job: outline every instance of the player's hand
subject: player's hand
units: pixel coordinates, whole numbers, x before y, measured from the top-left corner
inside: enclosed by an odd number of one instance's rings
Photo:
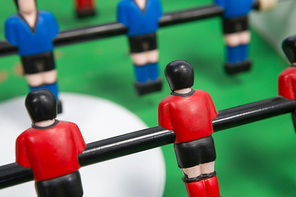
[[[264,11],[269,10],[275,7],[275,6],[277,2],[277,0],[258,0],[259,6],[258,10],[260,11]]]

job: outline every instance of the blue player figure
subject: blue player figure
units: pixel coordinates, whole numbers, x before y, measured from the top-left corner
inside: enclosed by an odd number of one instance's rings
[[[249,59],[249,50],[250,34],[248,20],[248,15],[251,10],[254,9],[261,11],[264,11],[273,8],[275,5],[277,0],[215,0],[215,3],[219,6],[223,7],[225,11],[222,17],[222,23],[224,36],[226,44],[226,51],[227,61],[224,66],[227,73],[230,74],[234,74],[245,71],[249,70],[251,66],[251,63]]]
[[[162,15],[162,8],[160,0],[123,0],[119,2],[117,10],[117,20],[128,28],[128,34],[131,56],[134,66],[134,70],[136,78],[135,87],[138,94],[139,95],[147,94],[148,93],[161,90],[161,85],[162,83],[159,77],[159,67],[158,63],[159,57],[159,53],[157,49],[156,32],[158,28],[158,21]]]
[[[41,10],[37,10],[36,0],[14,0],[18,11],[18,13],[11,16],[5,21],[5,36],[8,42],[13,45],[18,47],[19,54],[21,58],[25,76],[29,86],[30,91],[37,89],[44,88],[50,90],[55,96],[58,101],[57,70],[56,72],[53,51],[53,40],[57,35],[59,31],[58,24],[53,14],[49,12]],[[62,109],[60,100],[58,103],[58,112],[61,113]]]

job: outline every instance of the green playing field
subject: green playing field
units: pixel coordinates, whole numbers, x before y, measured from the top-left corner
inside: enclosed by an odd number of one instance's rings
[[[220,110],[277,96],[277,77],[282,70],[288,66],[285,60],[280,57],[252,30],[251,53],[251,58],[254,64],[251,71],[234,76],[227,76],[223,70],[224,53],[223,39],[221,29],[220,18],[215,18],[162,28],[158,33],[158,39],[160,54],[160,70],[161,76],[164,80],[164,86],[161,92],[139,97],[135,93],[133,86],[134,79],[131,60],[128,51],[128,43],[125,36],[121,36],[56,48],[55,53],[59,79],[58,83],[61,92],[71,92],[82,93],[100,97],[113,101],[125,107],[137,115],[150,127],[157,125],[157,107],[159,102],[171,93],[164,77],[163,70],[167,63],[174,60],[181,59],[189,62],[193,65],[195,72],[195,83],[194,88],[204,90],[210,93],[217,109]],[[214,136],[217,152],[216,169],[222,196],[234,196],[245,197],[258,196],[262,197],[273,196],[296,196],[296,156],[296,139],[290,115],[284,115],[266,120],[215,133]],[[116,5],[118,1],[112,0],[95,2],[99,12],[97,17],[79,20],[74,18],[73,4],[70,0],[66,1],[53,0],[49,1],[38,1],[38,7],[53,12],[58,20],[61,30],[71,29],[90,25],[101,24],[115,21]],[[21,95],[25,95],[28,91],[26,82],[21,73],[18,56],[14,55],[0,58],[0,102]],[[172,145],[162,147],[166,164],[166,184],[164,196],[169,197],[175,197],[186,196],[186,190],[181,180],[182,174],[180,169],[178,169]],[[184,1],[174,0],[163,0],[163,10],[167,12],[196,7],[209,4],[211,0],[188,0]],[[4,24],[7,17],[16,11],[12,1],[7,1],[0,7],[0,23]],[[4,25],[0,29],[0,40],[4,39]]]

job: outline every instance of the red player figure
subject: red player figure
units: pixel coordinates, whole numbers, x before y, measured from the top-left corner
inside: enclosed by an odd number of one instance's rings
[[[173,130],[176,135],[176,139],[174,143],[175,152],[179,168],[181,168],[184,175],[183,179],[189,197],[220,197],[218,182],[214,165],[216,157],[214,142],[212,136],[213,130],[212,121],[217,115],[215,107],[209,94],[205,91],[192,89],[194,78],[193,68],[188,62],[177,60],[168,64],[165,69],[165,75],[170,87],[172,91],[171,95],[162,100],[159,106],[158,113],[159,125],[169,130]]]
[[[31,168],[33,172],[35,183],[36,192],[39,197],[80,197],[83,195],[83,191],[79,171],[80,165],[78,159],[78,154],[82,153],[85,147],[85,143],[81,133],[77,125],[71,122],[61,121],[56,120],[57,109],[55,96],[48,89],[38,89],[30,92],[26,97],[25,104],[32,121],[32,127],[23,132],[16,140],[16,162],[20,165],[26,168]]]
[[[279,95],[292,100],[296,100],[296,36],[292,36],[284,40],[282,46],[283,50],[291,65],[291,66],[287,68],[279,75],[278,82],[278,91]],[[292,118],[295,130],[296,132],[296,112],[292,112]]]
[[[287,98],[292,100],[296,100],[296,36],[292,36],[284,40],[282,46],[283,50],[291,65],[291,66],[283,71],[279,76],[278,83],[278,87],[279,95]]]
[[[80,18],[91,16],[94,16],[96,13],[94,5],[94,1],[92,0],[75,0],[76,11],[76,15],[79,19]]]

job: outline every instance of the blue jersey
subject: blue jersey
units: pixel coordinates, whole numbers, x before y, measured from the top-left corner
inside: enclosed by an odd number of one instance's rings
[[[215,0],[215,3],[219,6],[223,7],[225,10],[224,14],[223,15],[224,18],[229,18],[241,16],[247,15],[252,9],[254,0]]]
[[[8,18],[5,23],[5,35],[8,42],[13,45],[18,47],[19,55],[23,56],[43,53],[44,52],[52,51],[54,47],[52,41],[57,35],[59,30],[57,22],[54,16],[50,12],[44,11],[38,11],[38,15],[36,21],[35,27],[31,28],[28,24],[19,14],[15,14]]]
[[[128,27],[128,36],[132,36],[143,35],[151,33],[156,32],[158,28],[158,20],[161,18],[162,14],[162,9],[161,4],[159,0],[146,0],[145,10],[141,10],[134,0],[123,0],[118,4],[117,11],[117,20],[121,23]]]

